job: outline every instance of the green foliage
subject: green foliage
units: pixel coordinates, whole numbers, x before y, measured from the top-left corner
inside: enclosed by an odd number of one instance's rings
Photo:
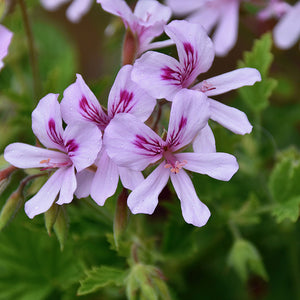
[[[74,253],[71,247],[66,249],[62,255],[55,239],[48,236],[43,229],[37,230],[34,225],[28,222],[28,218],[24,219],[24,215],[20,215],[15,221],[0,234],[0,300],[7,300],[17,299],[24,300],[46,300],[53,292],[62,295],[70,291],[71,287],[76,285],[81,275],[81,268],[80,261],[74,258]],[[70,300],[75,298],[75,293],[73,295]],[[25,228],[23,224],[27,224]],[[58,295],[56,299],[60,299]]]
[[[80,281],[80,287],[78,291],[78,295],[83,295],[87,294],[92,293],[108,285],[114,284],[112,285],[120,286],[124,285],[125,279],[128,273],[120,269],[115,268],[106,266],[102,266],[98,268],[96,266],[90,270],[86,271],[86,278]]]
[[[296,222],[299,216],[300,194],[300,162],[299,155],[297,158],[293,155],[286,155],[277,163],[270,177],[269,183],[269,187],[273,198],[275,202],[275,206],[272,212],[278,222],[282,222],[283,220],[288,219],[293,222]]]
[[[245,87],[239,89],[239,93],[242,98],[247,104],[252,111],[256,112],[260,112],[266,108],[269,104],[268,100],[277,84],[276,80],[268,77],[269,69],[273,60],[273,56],[271,52],[272,42],[272,36],[268,33],[261,37],[261,39],[255,41],[253,48],[251,52],[245,52],[243,60],[238,63],[239,68],[248,67],[255,68],[259,70],[261,74],[262,80],[253,86]]]
[[[235,270],[244,282],[248,277],[251,272],[262,277],[263,279],[267,280],[268,278],[266,271],[263,264],[259,253],[253,244],[248,241],[241,239],[235,240],[235,242],[231,250],[228,258],[228,262],[231,267],[235,269]]]

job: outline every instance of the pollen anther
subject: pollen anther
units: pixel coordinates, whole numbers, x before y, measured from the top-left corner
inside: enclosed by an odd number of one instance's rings
[[[181,162],[177,161],[175,162],[175,166],[169,163],[165,164],[164,168],[170,169],[171,173],[173,173],[178,174],[180,170],[181,169],[186,165],[187,161],[185,160],[184,160]]]

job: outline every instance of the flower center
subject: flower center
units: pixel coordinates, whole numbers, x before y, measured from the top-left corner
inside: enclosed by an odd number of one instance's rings
[[[169,163],[169,162],[164,165],[165,168],[170,169],[171,173],[173,173],[178,174],[181,168],[182,169],[187,163],[187,161],[185,160],[181,161],[183,162],[175,161],[175,164],[171,163]]]
[[[200,91],[204,93],[208,91],[216,89],[216,87],[215,87],[210,83],[207,81],[205,80],[201,83],[200,87]]]
[[[51,160],[49,157],[48,159],[42,160],[39,163],[44,166],[41,169],[41,171],[44,171],[50,169],[58,168],[68,166],[72,164],[71,161],[57,162],[51,162]]]

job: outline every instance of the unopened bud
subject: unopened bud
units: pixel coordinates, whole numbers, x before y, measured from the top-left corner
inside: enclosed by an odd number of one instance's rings
[[[55,223],[53,227],[57,237],[60,244],[61,251],[63,251],[65,242],[67,236],[69,225],[68,218],[66,210],[64,206],[59,206],[58,209],[58,211]]]
[[[127,205],[128,191],[124,187],[121,193],[118,198],[115,212],[114,225],[114,237],[116,248],[118,248],[118,243],[120,238],[122,234],[126,228],[128,219],[128,212]]]
[[[53,227],[56,221],[58,214],[59,210],[59,206],[58,205],[54,203],[49,210],[45,212],[44,216],[45,218],[45,225],[49,236],[51,235]]]
[[[126,32],[123,45],[122,61],[122,65],[133,64],[135,60],[137,54],[138,44],[137,36],[133,34],[131,30],[129,28]]]
[[[19,187],[17,190],[12,193],[2,208],[0,215],[0,230],[2,230],[15,215],[18,210],[23,202],[22,190]]]

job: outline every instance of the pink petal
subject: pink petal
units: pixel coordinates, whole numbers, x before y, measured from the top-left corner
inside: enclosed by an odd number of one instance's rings
[[[219,9],[222,10],[221,17],[220,21],[214,34],[213,39],[215,47],[216,55],[219,56],[224,56],[232,49],[236,42],[237,38],[238,30],[239,12],[239,8],[240,0],[232,0],[227,2]]]
[[[65,168],[59,169],[52,175],[35,196],[25,203],[25,211],[29,218],[33,219],[32,218],[37,215],[45,212],[51,207],[55,200],[55,199],[59,192],[63,183]]]
[[[237,134],[241,134],[243,135],[252,131],[252,126],[249,122],[247,117],[246,114],[239,110],[235,108],[231,107],[209,98],[209,102],[210,106],[211,116],[210,118],[223,126],[228,129]]]
[[[10,163],[15,166],[19,168],[48,168],[50,163],[52,166],[67,165],[70,163],[69,157],[65,153],[57,152],[59,151],[50,150],[29,145],[21,143],[14,143],[7,146],[4,152],[4,158]]]
[[[185,86],[186,87],[193,83],[193,82],[199,74],[207,71],[211,66],[214,59],[214,48],[213,44],[211,40],[208,36],[206,32],[201,25],[197,24],[190,23],[186,21],[182,20],[175,20],[170,23],[165,27],[165,31],[168,36],[175,42],[177,49],[180,63],[184,68],[185,72],[184,73],[186,83]]]
[[[64,135],[64,140],[66,149],[70,158],[74,164],[78,172],[86,168],[94,163],[100,150],[102,145],[101,132],[95,125],[91,124],[77,124],[73,123],[68,125],[65,130]]]
[[[148,165],[157,161],[162,158],[162,150],[165,143],[158,135],[142,122],[130,114],[119,114],[110,122],[105,131],[103,142],[108,154],[111,158],[118,166],[125,167],[138,171],[144,170]]]
[[[67,168],[64,168],[64,178],[63,176],[60,192],[59,198],[57,202],[56,203],[60,205],[69,203],[73,200],[73,196],[77,186],[77,185],[74,166],[71,166]]]
[[[144,179],[144,178],[143,174],[139,171],[134,171],[127,168],[119,167],[118,168],[118,169],[121,181],[124,187],[130,190],[132,190],[136,188]]]
[[[245,86],[249,86],[253,85],[256,81],[261,81],[261,76],[258,70],[253,68],[241,68],[221,75],[210,78],[201,82],[193,87],[193,89],[199,90],[203,92],[208,96],[219,95],[238,88]]]
[[[209,116],[209,106],[206,95],[200,92],[186,89],[184,89],[177,93],[174,99],[171,110],[169,124],[167,139],[168,144],[172,146],[172,151],[175,151],[191,143],[200,130],[206,126]]]
[[[158,197],[160,193],[167,183],[169,178],[169,171],[164,167],[164,163],[162,163],[135,189],[131,193],[128,198],[127,204],[133,214],[141,213],[148,214],[152,214],[154,211],[158,203]]]
[[[180,161],[185,161],[187,162],[184,166],[185,169],[202,174],[205,174],[211,177],[219,180],[226,181],[230,180],[232,176],[236,173],[239,167],[235,157],[229,154],[225,153],[221,153],[217,152],[218,153],[182,153],[176,154],[176,158]]]
[[[76,197],[79,198],[84,198],[89,196],[90,195],[91,187],[92,182],[95,175],[95,172],[90,171],[86,169],[79,172],[76,175],[77,187],[75,193]]]
[[[97,0],[97,3],[101,4],[103,10],[115,15],[121,17],[126,27],[131,27],[135,19],[133,14],[131,10],[127,4],[124,0]]]
[[[100,158],[97,164],[97,170],[94,177],[91,187],[91,196],[94,201],[99,205],[104,205],[106,199],[115,194],[118,183],[119,177],[118,169],[116,165],[107,155],[105,149],[101,154]]]
[[[131,80],[132,65],[127,65],[122,67],[118,74],[112,87],[109,95],[108,104],[108,114],[109,118],[113,118],[116,114],[121,113],[129,113],[135,116],[142,121],[146,121],[151,114],[156,104],[156,99],[150,96],[137,84]]]
[[[205,0],[183,0],[185,1],[179,0],[167,0],[166,3],[172,10],[174,13],[175,14],[181,16],[181,15],[185,15],[194,11],[200,8],[205,2]]]
[[[86,84],[80,74],[77,74],[76,82],[72,84],[64,91],[64,95],[61,104],[61,108],[62,114],[64,121],[68,124],[74,122],[82,121],[92,123],[98,126],[103,131],[109,121],[109,119],[102,109],[97,99],[93,93]]]
[[[282,49],[287,49],[293,46],[297,41],[300,37],[300,1],[298,1],[289,11],[288,13],[284,15],[277,25],[275,26],[274,31],[274,41],[277,47],[281,48]]]
[[[12,32],[2,25],[0,23],[0,71],[3,66],[4,65],[2,61],[5,56],[7,56],[8,52],[8,50],[13,34]]]
[[[32,129],[34,133],[39,140],[45,147],[50,148],[58,149],[64,152],[63,132],[61,114],[60,109],[60,105],[58,101],[58,94],[49,94],[42,98],[39,102],[37,106],[32,113]]]
[[[196,137],[193,142],[193,146],[194,152],[205,153],[209,153],[216,152],[216,147],[214,135],[209,125],[207,124],[199,133]]]
[[[148,51],[139,58],[135,62],[132,72],[132,80],[138,84],[144,89],[152,96],[158,99],[166,98],[167,100],[171,101],[177,92],[182,89],[182,85],[180,79],[180,65],[178,61],[172,57],[167,55],[152,51]]]
[[[90,9],[93,3],[93,0],[73,0],[66,12],[66,14],[69,20],[75,23],[79,22],[83,15],[85,15]]]
[[[187,223],[200,227],[206,224],[210,216],[210,212],[206,205],[201,202],[196,193],[192,182],[189,176],[182,170],[177,174],[171,174],[171,180],[177,195],[180,201],[181,205],[182,216]]]
[[[180,199],[183,218],[188,223],[199,227],[204,226],[207,222],[210,216],[210,212],[206,205],[201,202],[198,197],[196,193],[193,185],[191,180],[187,174],[182,170],[177,174],[171,174],[171,180],[178,197]]]

